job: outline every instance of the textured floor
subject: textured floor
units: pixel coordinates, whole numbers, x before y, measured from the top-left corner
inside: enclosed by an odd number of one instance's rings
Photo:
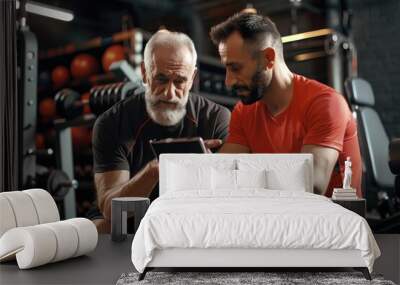
[[[384,280],[382,276],[376,275],[372,275],[373,281],[366,280],[361,272],[271,272],[148,272],[144,280],[138,281],[139,273],[132,273],[122,274],[116,285],[145,284],[170,284],[174,285],[193,284],[221,284],[225,285],[232,284],[326,284],[331,285],[336,284],[340,285],[349,284],[380,284],[394,285],[393,281]]]

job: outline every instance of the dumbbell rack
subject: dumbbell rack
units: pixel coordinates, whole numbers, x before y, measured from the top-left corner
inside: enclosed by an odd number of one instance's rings
[[[56,143],[55,152],[56,156],[57,168],[63,170],[69,177],[72,181],[74,178],[74,172],[73,149],[71,131],[71,127],[84,126],[93,126],[96,119],[96,116],[92,114],[89,114],[76,118],[72,120],[60,119],[54,120],[54,126],[56,133]],[[63,203],[65,219],[76,217],[76,207],[75,192],[70,190],[65,197]]]

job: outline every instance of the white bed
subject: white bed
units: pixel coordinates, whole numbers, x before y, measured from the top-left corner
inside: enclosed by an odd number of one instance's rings
[[[143,278],[147,270],[156,267],[264,267],[348,267],[361,268],[367,279],[372,271],[374,260],[381,254],[365,219],[319,195],[312,194],[312,156],[307,154],[285,155],[219,155],[167,154],[160,157],[160,197],[151,204],[137,231],[132,244],[132,262]]]

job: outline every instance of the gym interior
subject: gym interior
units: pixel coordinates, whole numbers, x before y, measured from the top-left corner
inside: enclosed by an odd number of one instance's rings
[[[343,97],[357,125],[357,133],[361,156],[361,193],[356,200],[327,197],[334,202],[364,218],[381,252],[375,263],[371,278],[380,284],[400,284],[400,43],[398,39],[400,4],[399,0],[209,0],[117,0],[113,1],[1,0],[0,5],[1,24],[0,57],[1,170],[0,174],[1,222],[0,249],[0,284],[141,284],[131,258],[132,241],[140,223],[139,215],[145,215],[149,201],[138,196],[132,209],[124,198],[112,200],[112,215],[119,215],[120,225],[110,224],[108,228],[96,221],[102,214],[95,183],[93,129],[97,119],[114,106],[135,96],[144,85],[141,68],[147,43],[157,31],[164,30],[185,33],[193,42],[197,52],[196,73],[190,92],[233,111],[240,100],[226,85],[227,71],[218,49],[210,38],[210,29],[238,12],[268,16],[275,24],[281,36],[284,60],[291,71],[329,86]],[[323,270],[317,266],[278,266],[279,270],[270,266],[261,273],[252,266],[216,276],[202,265],[200,270],[184,270],[178,265],[181,275],[173,275],[170,271],[157,270],[147,273],[147,284],[190,284],[190,278],[203,284],[251,284],[256,281],[265,284],[305,284],[309,282],[361,284],[366,281],[360,272],[340,272],[340,263]],[[24,229],[42,225],[39,207],[46,212],[47,203],[35,208],[39,218],[34,222],[17,216],[30,215],[25,199],[11,193],[24,190],[32,200],[49,199],[56,217],[47,221],[54,223],[71,219],[84,218],[67,224],[77,230],[81,241],[87,237],[87,248],[75,250],[80,257],[55,255],[46,261],[33,260],[31,268],[23,269],[23,253],[34,230]],[[39,240],[30,250],[36,250],[45,243],[45,234],[41,233]],[[36,196],[27,189],[43,189],[47,193]],[[7,249],[11,240],[18,240],[19,248]],[[242,273],[240,281],[231,281],[232,275]],[[59,230],[58,247],[64,238]],[[306,274],[314,274],[311,280]]]

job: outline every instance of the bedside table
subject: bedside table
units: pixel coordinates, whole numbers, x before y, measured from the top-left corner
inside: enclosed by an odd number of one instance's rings
[[[366,200],[363,198],[358,198],[360,199],[348,200],[341,200],[331,199],[332,201],[333,202],[340,205],[345,208],[354,212],[365,218],[366,210]]]
[[[111,237],[112,241],[124,241],[127,237],[128,232],[127,223],[128,214],[133,214],[134,224],[134,233],[135,233],[150,204],[150,200],[148,198],[138,197],[118,197],[112,199],[111,210],[112,210],[111,217]]]

